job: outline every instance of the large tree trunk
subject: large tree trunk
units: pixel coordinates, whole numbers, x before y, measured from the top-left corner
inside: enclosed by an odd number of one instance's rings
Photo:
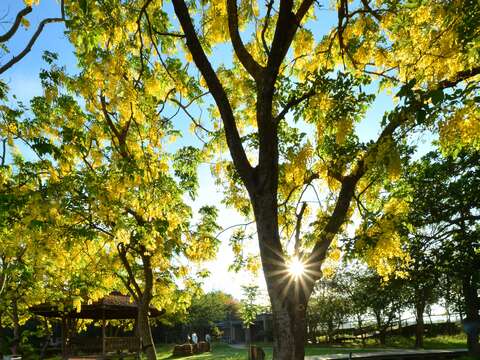
[[[148,314],[150,301],[144,301],[142,300],[139,305],[138,310],[137,327],[138,331],[138,335],[142,340],[142,348],[148,360],[156,360],[156,350],[154,344],[149,321],[149,316]]]
[[[138,248],[142,262],[143,268],[143,281],[144,279],[143,289],[141,289],[135,277],[134,273],[127,257],[127,249],[123,243],[117,244],[117,248],[119,256],[128,274],[129,280],[126,284],[128,290],[133,298],[136,300],[138,308],[135,331],[137,336],[141,337],[142,350],[146,355],[148,360],[156,360],[156,351],[151,331],[149,320],[149,309],[153,294],[153,272],[151,262],[151,257],[146,250],[145,246],[141,245]]]
[[[287,300],[285,301],[278,301],[272,302],[273,323],[274,341],[273,358],[277,360],[303,360],[305,355],[304,348],[306,340],[306,304],[294,303]]]
[[[276,190],[275,194],[257,195],[251,196],[256,220],[262,263],[268,291],[272,307],[274,341],[273,346],[273,360],[303,360],[305,355],[304,348],[306,340],[306,309],[313,285],[305,282],[303,287],[300,283],[303,279],[294,280],[288,272],[287,265],[281,250],[278,228]]]
[[[151,331],[149,320],[149,309],[153,294],[153,273],[150,255],[146,255],[146,250],[142,245],[141,249],[142,253],[141,257],[142,257],[144,277],[145,281],[143,290],[143,294],[139,294],[138,315],[138,328],[139,334],[142,339],[142,343],[143,351],[146,355],[148,360],[156,360],[156,351]]]
[[[480,357],[479,332],[480,323],[479,308],[479,301],[473,276],[469,275],[466,275],[462,282],[463,291],[465,300],[466,316],[464,322],[464,326],[467,333],[467,344],[470,355],[476,357]]]

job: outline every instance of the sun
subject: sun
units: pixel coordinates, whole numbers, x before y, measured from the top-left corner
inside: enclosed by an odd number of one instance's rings
[[[291,276],[295,277],[293,278],[298,278],[302,276],[305,272],[305,266],[303,262],[298,258],[294,257],[289,261],[288,266],[288,270]]]

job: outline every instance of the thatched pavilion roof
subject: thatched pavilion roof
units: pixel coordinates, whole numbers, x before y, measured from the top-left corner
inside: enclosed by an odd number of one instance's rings
[[[93,319],[97,320],[104,319],[133,319],[137,317],[138,305],[129,296],[114,292],[97,301],[90,304],[86,303],[82,303],[80,312],[70,306],[64,306],[64,311],[60,310],[59,305],[49,304],[42,304],[31,307],[30,309],[34,314],[46,317],[52,317],[57,318],[66,317],[82,319]],[[150,307],[149,312],[150,317],[157,317],[161,315],[166,311],[160,310]]]

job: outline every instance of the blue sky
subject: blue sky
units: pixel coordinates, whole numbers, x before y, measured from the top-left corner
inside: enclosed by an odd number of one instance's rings
[[[33,96],[40,95],[42,91],[38,75],[44,64],[41,57],[45,50],[59,53],[59,65],[65,65],[69,72],[75,72],[77,68],[73,48],[69,43],[64,35],[65,27],[61,22],[47,25],[30,53],[2,76],[9,86],[12,94],[16,94],[19,100],[26,102]],[[219,289],[230,293],[237,297],[241,297],[241,285],[249,283],[252,279],[245,273],[235,274],[228,271],[228,265],[233,261],[233,255],[228,245],[228,237],[232,233],[228,231],[221,235],[222,243],[217,259],[207,264],[213,276],[205,282],[205,290]],[[220,209],[219,224],[225,228],[245,221],[232,209],[227,209],[221,205],[221,192],[214,184],[209,165],[203,164],[200,168],[200,190],[199,195],[192,205],[194,209],[206,204],[217,205]],[[58,17],[60,13],[59,4],[54,0],[41,0],[39,6],[35,6],[32,13],[27,18],[31,24],[28,30],[20,29],[13,39],[8,44],[12,54],[16,53],[23,48],[30,38],[38,23],[45,17]],[[379,126],[383,113],[393,107],[391,96],[381,93],[367,113],[366,119],[357,126],[360,139],[364,141],[376,138],[379,132]],[[24,6],[21,0],[2,0],[0,6],[0,17],[4,16],[1,33],[8,29],[9,25],[6,21],[11,21],[15,15]],[[325,33],[336,21],[335,14],[326,9],[317,11],[317,16],[323,20],[315,23],[320,24],[318,28],[311,30],[318,36]],[[188,132],[189,121],[183,114],[179,121],[181,130],[186,130],[180,144],[193,142],[198,143],[194,136]],[[220,56],[228,53],[228,47],[222,46],[220,50],[216,50],[214,64],[229,56]],[[0,59],[0,63],[5,63],[12,55],[8,53]],[[253,280],[264,287],[263,275]],[[428,144],[430,140],[427,135],[424,141]],[[429,146],[422,145],[423,153]],[[257,245],[251,245],[254,250]]]

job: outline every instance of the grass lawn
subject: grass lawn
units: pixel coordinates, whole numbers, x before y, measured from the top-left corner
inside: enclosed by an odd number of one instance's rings
[[[206,359],[245,360],[247,357],[247,353],[246,349],[241,349],[233,348],[226,344],[218,343],[213,345],[213,351],[210,353],[206,353],[182,358],[185,359]],[[316,355],[340,353],[373,351],[371,349],[359,348],[333,347],[307,346],[306,351],[306,355]],[[163,345],[157,348],[158,351],[157,356],[158,359],[171,359],[173,345]],[[272,358],[272,349],[271,344],[259,344],[265,351],[267,360]]]
[[[450,349],[467,348],[467,343],[466,334],[461,334],[446,336],[448,335],[442,335],[434,337],[424,337],[424,349]],[[393,336],[391,337],[387,337],[387,342],[386,346],[396,348],[413,348],[415,344],[415,337],[409,337]],[[374,346],[378,346],[380,345],[370,344],[367,343],[367,345]]]
[[[383,347],[373,341],[369,341],[364,348],[361,344],[335,345],[310,345],[306,347],[306,355],[318,355],[342,353],[357,352],[366,352],[379,351],[385,348],[413,348],[414,344],[414,338],[396,337],[391,337],[387,339],[387,345]],[[241,360],[247,359],[247,354],[246,349],[241,349],[233,348],[226,344],[220,343],[215,343],[211,353],[206,353],[183,358],[184,359],[206,359]],[[425,349],[449,349],[466,348],[466,338],[464,334],[450,336],[439,336],[432,338],[425,338]],[[158,359],[170,359],[172,353],[173,345],[162,345],[157,348]],[[272,349],[271,344],[264,343],[259,344],[265,351],[267,360],[272,358]]]
[[[382,347],[373,340],[367,341],[365,348],[360,344],[330,345],[308,345],[306,348],[306,355],[318,355],[342,353],[357,352],[365,352],[380,351],[386,348],[413,348],[414,344],[414,338],[396,337],[387,337],[387,343],[385,347]],[[181,359],[200,359],[243,360],[247,359],[247,353],[246,349],[233,348],[226,344],[222,343],[213,343],[213,352],[186,357]],[[439,336],[431,338],[425,338],[425,349],[449,349],[466,348],[466,337],[462,334],[451,336]],[[157,359],[172,359],[173,344],[162,344],[157,347]],[[266,352],[266,359],[272,359],[272,346],[268,343],[258,343]],[[473,358],[465,357],[461,360],[469,360]],[[49,360],[55,360],[60,359],[57,357]]]

